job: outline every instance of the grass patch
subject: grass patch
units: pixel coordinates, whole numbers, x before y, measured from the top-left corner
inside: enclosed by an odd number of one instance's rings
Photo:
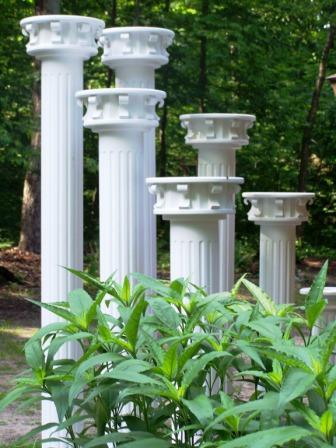
[[[1,445],[0,443],[0,448],[41,448],[41,443],[39,442],[34,443],[36,444],[25,445],[24,447],[16,444],[16,443],[11,444],[7,445]]]
[[[37,328],[31,327],[27,327],[11,326],[6,322],[0,325],[0,359],[2,360],[1,367],[3,369],[5,361],[16,362],[24,362],[24,355],[23,351],[24,345],[29,338],[36,332]]]

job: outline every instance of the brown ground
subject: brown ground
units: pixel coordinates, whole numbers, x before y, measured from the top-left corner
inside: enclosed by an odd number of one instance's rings
[[[40,260],[38,255],[20,251],[15,248],[5,250],[0,250],[0,393],[8,390],[10,381],[15,381],[15,376],[25,368],[24,356],[22,351],[24,343],[36,330],[40,325],[40,309],[23,299],[27,297],[39,300],[40,276]],[[17,404],[0,415],[0,447],[28,431],[38,424],[40,417],[40,409],[32,409],[28,412],[19,410]],[[309,258],[299,265],[297,271],[298,286],[309,286],[323,263],[318,259]],[[330,264],[328,285],[336,285],[336,261]],[[254,263],[251,267],[251,274],[248,278],[257,282],[258,265]]]
[[[0,250],[0,393],[8,390],[11,384],[15,381],[15,377],[26,368],[23,353],[23,345],[34,333],[40,325],[40,315],[39,308],[24,300],[26,297],[38,299],[39,295],[40,271],[40,261],[39,256],[14,249]],[[0,414],[0,447],[14,440],[39,424],[40,418],[40,409],[19,410],[17,405],[9,407],[6,411]]]

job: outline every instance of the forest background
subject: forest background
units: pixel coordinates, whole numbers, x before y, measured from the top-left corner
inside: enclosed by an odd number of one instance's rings
[[[57,13],[93,16],[105,20],[107,26],[145,25],[169,28],[176,32],[174,43],[169,49],[170,63],[157,71],[156,88],[167,91],[167,100],[160,112],[161,122],[157,134],[157,174],[161,176],[190,176],[196,173],[197,154],[184,143],[185,130],[180,127],[179,115],[184,113],[213,112],[247,113],[256,115],[257,121],[250,133],[250,145],[237,152],[237,175],[244,177],[243,191],[311,191],[316,193],[314,204],[310,207],[311,219],[300,234],[302,240],[298,242],[298,256],[335,257],[336,253],[336,128],[336,100],[325,78],[336,71],[335,31],[336,27],[336,2],[328,0],[112,0],[0,0],[0,242],[2,246],[18,244],[20,249],[39,253],[40,234],[39,136],[39,66],[25,51],[26,38],[22,36],[19,24],[21,18],[39,13]],[[97,135],[85,130],[85,244],[87,259],[96,258],[99,229]],[[256,256],[258,248],[258,227],[247,221],[246,207],[239,196],[237,200],[237,263],[247,263]],[[85,88],[113,87],[113,73],[101,64],[99,55],[85,64]],[[166,267],[169,244],[167,223],[159,221],[159,258],[161,267]]]

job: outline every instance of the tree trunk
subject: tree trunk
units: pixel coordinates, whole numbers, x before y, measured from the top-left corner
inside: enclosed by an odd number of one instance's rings
[[[321,91],[325,80],[326,71],[329,54],[334,42],[336,29],[335,25],[331,25],[328,34],[326,43],[323,49],[321,59],[319,65],[318,75],[315,83],[315,87],[312,96],[310,108],[306,120],[303,132],[301,144],[300,163],[298,183],[298,191],[305,191],[306,187],[306,182],[308,170],[310,153],[310,146],[312,133],[315,122],[318,109]]]
[[[109,24],[107,24],[111,27],[115,27],[116,26],[117,12],[117,0],[112,0],[111,14],[110,17]],[[113,80],[113,75],[114,73],[112,69],[108,68],[108,73],[106,87],[109,88],[110,88]]]
[[[141,7],[140,0],[135,0],[135,11],[134,15],[133,26],[138,26],[140,23]]]
[[[159,165],[159,177],[166,177],[167,155],[167,151],[166,132],[168,120],[168,98],[166,98],[164,102],[162,115],[159,126],[159,155],[158,159]],[[163,66],[163,89],[166,93],[168,91],[169,73],[169,65]],[[169,13],[170,5],[170,0],[166,0],[165,5],[164,12],[166,16]]]
[[[35,79],[32,90],[32,94],[33,108],[32,112],[34,124],[31,140],[31,157],[24,181],[21,214],[21,226],[20,237],[18,246],[20,250],[28,251],[40,253],[40,242],[41,230],[40,221],[41,217],[40,164],[40,124],[39,122],[41,110],[40,85],[40,64],[38,60],[33,60],[33,64],[35,75]],[[60,11],[60,0],[37,0],[35,3],[35,15],[46,14],[58,14]]]
[[[200,47],[199,70],[199,89],[200,95],[199,112],[205,112],[206,108],[206,102],[207,80],[207,39],[206,35],[207,31],[205,26],[203,24],[201,28]],[[202,0],[201,8],[201,12],[202,16],[201,20],[205,18],[208,14],[209,10],[209,6],[210,0]]]

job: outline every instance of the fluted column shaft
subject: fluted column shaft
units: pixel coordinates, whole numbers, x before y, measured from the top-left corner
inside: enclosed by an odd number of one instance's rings
[[[81,109],[77,107],[74,99],[76,91],[82,88],[83,80],[83,64],[81,59],[66,58],[43,61],[41,65],[41,298],[43,302],[51,302],[67,299],[69,292],[82,286],[82,281],[66,270],[65,266],[79,270],[83,270],[83,133],[81,119]],[[76,359],[80,354],[80,346],[74,342],[62,345],[57,354],[58,359]],[[58,421],[57,412],[52,402],[42,401],[42,424]],[[42,327],[62,319],[42,308],[41,313],[41,323]],[[58,448],[66,447],[62,442],[52,442],[49,447]],[[44,431],[42,435],[45,439],[50,437],[50,431]],[[67,434],[63,431],[60,436]]]
[[[234,281],[234,275],[235,265],[234,261],[235,245],[235,215],[228,215],[226,219],[218,221],[218,232],[219,238],[218,242],[219,246],[219,280],[218,291],[229,291],[233,287]],[[198,176],[222,176],[226,177],[235,176],[236,172],[236,148],[228,149],[224,152],[221,148],[217,149],[210,149],[201,147],[198,151]]]
[[[170,219],[170,270],[171,280],[180,277],[189,278],[192,283],[206,289],[208,293],[219,292],[219,279],[217,267],[219,254],[218,227],[218,220],[198,218],[194,219]]]
[[[83,269],[83,150],[82,113],[75,101],[75,92],[83,87],[83,65],[81,59],[64,58],[60,60],[56,58],[42,62],[41,73],[41,227],[41,289],[42,301],[49,302],[66,299],[69,292],[74,289],[81,287],[82,282],[63,267],[71,267],[79,270]],[[71,358],[77,355],[77,346],[68,344],[61,347],[58,355],[62,358]],[[42,326],[61,319],[42,308]]]
[[[296,229],[295,224],[288,224],[288,225],[272,223],[273,224],[262,224],[260,227],[260,269],[259,267],[260,276],[259,283],[261,288],[267,292],[277,303],[281,304],[295,301],[295,257]]]
[[[218,148],[199,147],[198,152],[198,176],[208,176],[212,177],[216,176],[233,177],[236,175],[236,149],[232,147],[233,148],[227,148],[224,152],[221,146]]]
[[[308,219],[307,205],[312,201],[314,194],[310,193],[282,192],[248,192],[250,193],[242,193],[246,204],[250,203],[251,207],[248,213],[248,219],[260,226],[259,280],[260,287],[266,292],[279,304],[294,303],[295,297],[296,227]]]
[[[146,258],[146,262],[143,266],[143,273],[156,278],[157,247],[156,246],[157,233],[156,218],[152,212],[154,204],[154,197],[148,193],[148,190],[143,180],[140,186],[138,184],[139,192],[142,192],[142,200],[144,211],[146,242],[147,251],[149,256]],[[143,88],[154,89],[155,85],[155,71],[153,67],[143,67],[136,64],[133,66],[118,66],[115,70],[115,84],[116,88]],[[156,153],[155,136],[156,132],[155,128],[150,128],[142,134],[142,139],[144,150],[142,151],[143,163],[143,179],[155,176],[156,172]],[[102,260],[100,263],[102,270]]]
[[[151,254],[143,247],[148,247],[151,236],[148,231],[148,204],[147,197],[143,195],[145,165],[143,164],[145,154],[144,145],[144,132],[129,130],[125,131],[119,131],[100,133],[99,140],[99,167],[100,173],[99,180],[100,202],[100,276],[104,280],[114,272],[116,281],[121,282],[126,274],[137,271],[148,273],[151,261]]]

